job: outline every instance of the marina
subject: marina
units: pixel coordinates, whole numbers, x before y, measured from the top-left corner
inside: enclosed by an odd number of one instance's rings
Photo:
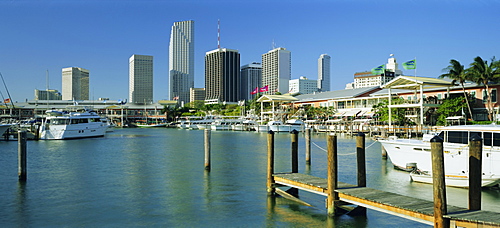
[[[64,141],[28,141],[28,171],[26,183],[19,182],[17,176],[17,143],[5,141],[0,142],[2,153],[0,176],[4,184],[0,186],[0,198],[5,206],[0,209],[0,226],[59,226],[63,225],[80,226],[190,226],[315,227],[352,226],[359,227],[384,227],[402,225],[416,227],[429,227],[424,224],[368,209],[366,217],[344,215],[332,218],[328,217],[323,196],[305,192],[300,192],[300,198],[313,206],[304,206],[282,198],[268,198],[265,192],[266,180],[266,133],[233,131],[213,131],[211,139],[212,161],[210,172],[205,171],[203,165],[203,131],[191,131],[167,128],[118,128],[104,137]],[[432,185],[410,182],[408,172],[395,170],[390,161],[382,159],[380,144],[367,138],[366,159],[367,187],[428,201],[432,199]],[[355,139],[339,135],[339,181],[351,184],[356,184],[356,172],[354,151]],[[310,166],[304,163],[304,137],[300,135],[299,139],[298,172],[326,179],[326,152],[313,146]],[[290,172],[290,133],[277,133],[275,137],[276,157],[275,172]],[[482,210],[496,212],[500,211],[500,191],[496,189],[482,189]],[[467,189],[447,188],[448,203],[457,207],[467,207]],[[326,148],[326,134],[311,134],[311,140],[320,147]],[[188,139],[196,143],[183,143]]]

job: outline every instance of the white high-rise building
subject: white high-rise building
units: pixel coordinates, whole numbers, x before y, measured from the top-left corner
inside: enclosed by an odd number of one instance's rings
[[[153,103],[153,56],[143,55],[132,55],[129,60],[129,102],[145,104],[146,103]]]
[[[298,79],[293,79],[289,81],[290,94],[291,93],[292,93],[310,94],[318,91],[317,84],[318,86],[318,81],[316,80],[311,80],[303,76],[302,76]]]
[[[262,55],[262,87],[268,86],[268,91],[262,93],[267,94],[274,94],[279,91],[281,94],[285,94],[289,92],[289,81],[291,78],[291,52],[283,48],[277,48],[272,50],[267,53]]]
[[[62,68],[62,100],[89,100],[89,70],[77,67]]]
[[[187,21],[175,22],[171,29],[171,32],[169,48],[169,99],[173,100],[174,99],[182,103],[185,102],[189,102],[190,98],[190,88],[194,88],[194,20]]]
[[[330,64],[331,58],[330,56],[326,54],[321,54],[318,60],[318,77],[317,86],[319,90],[320,91],[324,92],[325,91],[330,91]]]

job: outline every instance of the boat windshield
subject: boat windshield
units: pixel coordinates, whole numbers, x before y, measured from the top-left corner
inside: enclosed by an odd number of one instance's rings
[[[69,119],[50,119],[46,121],[48,122],[47,123],[54,125],[68,125],[69,123]]]

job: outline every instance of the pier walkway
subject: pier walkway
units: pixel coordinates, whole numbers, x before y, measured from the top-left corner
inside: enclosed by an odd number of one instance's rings
[[[437,136],[431,140],[431,148],[433,157],[434,195],[434,202],[417,198],[379,190],[366,187],[366,178],[364,138],[364,134],[360,133],[357,137],[356,149],[357,157],[357,185],[348,184],[338,181],[338,175],[336,135],[329,135],[327,140],[328,156],[327,179],[314,176],[298,173],[297,152],[297,134],[292,132],[292,173],[274,173],[274,135],[271,130],[268,135],[267,193],[272,196],[276,193],[290,199],[306,205],[310,205],[298,199],[298,190],[304,190],[316,194],[327,196],[326,205],[329,216],[339,215],[345,211],[345,205],[352,205],[357,207],[351,207],[353,214],[366,214],[366,208],[375,210],[423,223],[437,227],[500,227],[500,212],[481,211],[481,199],[480,182],[469,186],[469,208],[456,207],[446,204],[446,189],[444,181],[444,167],[442,141]],[[475,151],[482,142],[471,142],[470,157],[475,156]],[[283,191],[277,187],[291,187],[290,191]],[[482,172],[478,172],[479,179]],[[481,153],[481,149],[477,153]],[[474,190],[478,187],[478,191]]]

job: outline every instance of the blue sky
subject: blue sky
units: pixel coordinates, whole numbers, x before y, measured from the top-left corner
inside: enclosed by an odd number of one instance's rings
[[[61,90],[61,68],[75,66],[90,70],[90,98],[106,97],[114,100],[128,98],[128,59],[132,54],[154,55],[154,100],[166,99],[168,86],[168,47],[171,27],[174,21],[195,20],[195,87],[204,87],[204,53],[217,48],[217,19],[221,24],[221,47],[240,50],[242,65],[261,60],[261,56],[273,47],[284,47],[292,52],[292,80],[303,76],[317,80],[317,58],[324,53],[331,55],[332,90],[343,90],[346,83],[353,82],[353,73],[367,70],[385,63],[390,54],[394,54],[399,64],[417,57],[417,76],[437,77],[453,58],[468,66],[476,55],[488,60],[500,53],[500,19],[498,15],[500,0],[474,1],[450,0],[439,1],[421,0],[381,0],[377,1],[359,0],[350,1],[346,0],[270,1],[265,0],[243,1],[232,0],[178,1],[114,1],[110,0],[70,1],[32,1],[0,0],[0,42],[0,70],[14,101],[34,100],[34,89],[46,89],[46,71],[49,70],[49,88]],[[6,96],[5,88],[0,84],[0,91]],[[402,71],[406,74],[413,75],[413,70]]]

